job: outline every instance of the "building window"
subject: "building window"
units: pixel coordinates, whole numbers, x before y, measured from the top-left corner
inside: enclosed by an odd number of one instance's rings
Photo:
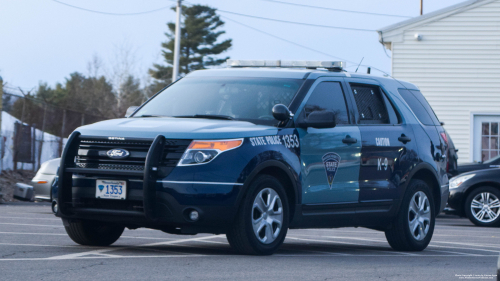
[[[483,162],[499,155],[500,150],[499,141],[499,123],[495,122],[482,122],[481,132],[482,136],[481,143],[481,161]]]

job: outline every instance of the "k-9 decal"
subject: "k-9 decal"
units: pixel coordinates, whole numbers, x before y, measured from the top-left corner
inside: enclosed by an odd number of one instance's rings
[[[322,158],[325,168],[327,179],[330,189],[332,189],[333,182],[338,169],[341,158],[337,153],[331,152],[326,154],[322,157]]]
[[[299,148],[300,146],[299,139],[297,135],[293,134],[291,135],[279,135],[271,136],[259,137],[255,137],[249,138],[250,142],[252,146],[276,145],[283,145],[287,148]]]

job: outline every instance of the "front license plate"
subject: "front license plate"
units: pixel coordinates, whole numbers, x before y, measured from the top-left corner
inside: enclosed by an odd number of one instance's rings
[[[96,179],[96,198],[107,199],[126,199],[126,181],[116,180],[102,180]]]

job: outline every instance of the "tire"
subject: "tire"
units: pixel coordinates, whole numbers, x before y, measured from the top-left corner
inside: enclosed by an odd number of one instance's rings
[[[250,186],[246,194],[238,211],[235,221],[230,227],[226,235],[229,244],[238,252],[242,254],[259,255],[271,255],[280,247],[284,240],[288,229],[289,219],[289,206],[285,190],[282,185],[276,178],[266,175],[262,175],[255,179]],[[268,209],[262,213],[260,209]],[[254,224],[256,230],[254,232]]]
[[[55,200],[51,202],[51,209],[54,214],[57,214],[58,208],[57,200],[56,202]]]
[[[426,182],[419,180],[412,180],[407,189],[403,199],[397,216],[391,228],[385,231],[385,235],[389,244],[394,250],[401,251],[423,251],[429,244],[433,234],[435,223],[435,207],[431,189]],[[423,205],[423,210],[418,207]],[[418,202],[423,202],[420,206]],[[418,212],[412,211],[417,210]]]
[[[495,227],[500,225],[500,191],[496,188],[488,186],[484,186],[473,190],[469,195],[465,201],[465,205],[464,207],[465,213],[471,222],[478,226],[489,227]],[[489,201],[484,205],[482,204],[486,201]],[[476,202],[473,207],[473,201]]]
[[[88,246],[108,246],[112,244],[117,241],[120,237],[124,230],[124,227],[112,224],[100,222],[88,221],[79,221],[75,222],[69,222],[69,226],[65,226],[66,231],[69,236],[72,240],[78,244]]]

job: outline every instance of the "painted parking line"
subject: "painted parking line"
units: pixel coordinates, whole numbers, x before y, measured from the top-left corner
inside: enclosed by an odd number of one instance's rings
[[[106,253],[113,251],[124,250],[132,248],[129,246],[119,246],[121,247],[108,248],[104,248],[96,250],[70,254],[55,256],[46,259],[55,260],[75,259],[90,255]],[[218,235],[211,235],[213,236],[208,236],[193,238],[175,240],[144,244],[143,245],[133,246],[135,248],[159,246],[177,244],[186,242],[197,241],[207,239],[211,239],[219,237]]]
[[[241,257],[246,257],[241,255],[219,255],[215,256],[211,255],[189,254],[191,255],[135,255],[127,256],[105,255],[100,255],[85,257],[79,257],[65,260],[81,260],[104,259],[132,259],[136,258],[140,259],[149,258],[203,258],[226,257],[236,258]],[[313,254],[310,255],[296,254],[289,255],[285,254],[275,254],[269,257],[296,257],[300,258],[309,257],[320,257],[337,258],[341,257],[342,259],[349,258],[355,258],[357,259],[365,257],[388,257],[411,258],[415,258],[420,257],[425,258],[430,257],[432,258],[443,257],[471,258],[463,255],[428,255],[406,256],[396,255],[392,254],[368,255],[336,256],[335,255]],[[4,261],[55,261],[54,259],[44,258],[6,258],[4,259],[0,259],[0,262]],[[474,258],[485,257],[489,258],[494,257],[498,257],[498,255],[479,255]]]
[[[313,239],[309,239],[293,237],[287,237],[287,239],[289,238],[295,240],[305,241],[316,242],[335,244],[345,244],[349,245],[366,246],[372,247],[374,245],[371,245],[355,243],[337,241],[325,240]],[[348,248],[351,250],[355,250],[368,251],[384,253],[390,252],[391,251],[386,251],[371,249],[358,249]],[[392,252],[399,255],[400,256],[416,256],[416,254],[409,253],[405,252]]]
[[[38,247],[51,247],[70,248],[90,248],[88,247],[95,248],[91,246],[72,245],[57,245],[39,244],[29,244],[11,243],[0,243],[0,245],[11,246],[19,246]]]
[[[499,254],[499,250],[493,250],[474,248],[467,248],[448,246],[444,246],[432,244],[432,240],[428,247],[430,247],[452,249],[466,250],[475,251],[495,253]],[[322,242],[333,243],[358,245],[363,246],[374,246],[372,245],[361,244],[355,243],[350,243],[338,241],[322,240],[306,239],[311,241]],[[453,254],[457,253],[461,255],[474,256],[481,256],[483,255],[471,253],[457,252],[452,252]],[[405,252],[396,252],[396,253],[409,255],[418,256],[425,255],[424,253],[420,254],[413,254]],[[370,239],[369,242],[387,243],[387,241]],[[343,237],[345,239],[349,239],[362,240],[364,239],[358,238]],[[448,252],[445,250],[432,250],[438,252]],[[327,238],[329,236],[318,236]],[[372,251],[378,251],[376,250],[369,250]],[[378,252],[384,252],[383,250]],[[300,239],[305,240],[300,238],[295,239]],[[294,237],[289,237],[292,238]],[[351,249],[353,248],[348,248]]]
[[[20,219],[37,220],[50,220],[62,222],[60,218],[42,218],[26,217],[10,217],[0,216],[0,219]]]
[[[58,225],[48,225],[32,224],[28,224],[12,223],[0,223],[0,225],[11,225],[24,226],[28,226],[45,227],[54,227],[63,228],[64,226],[62,224]]]
[[[65,236],[69,238],[68,234],[64,233],[35,233],[15,232],[0,232],[0,236],[1,234],[14,235],[27,235],[46,236]],[[161,237],[151,237],[131,236],[125,236],[121,235],[120,239],[124,238],[127,239],[135,239],[154,240],[173,240],[176,238],[165,237],[159,238]]]

